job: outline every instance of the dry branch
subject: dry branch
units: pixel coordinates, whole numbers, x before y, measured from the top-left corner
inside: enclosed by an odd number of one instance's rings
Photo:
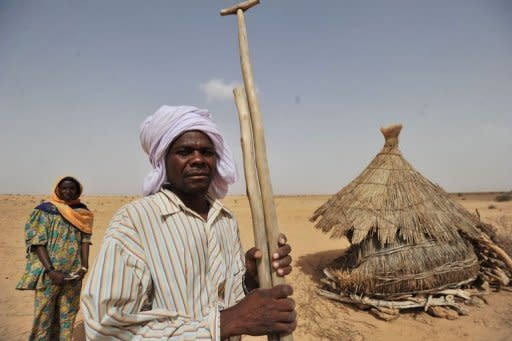
[[[467,311],[453,300],[453,296],[448,295],[434,298],[430,296],[428,298],[420,297],[416,297],[404,300],[397,301],[374,299],[364,296],[336,294],[325,290],[318,290],[319,294],[328,298],[345,303],[366,305],[378,309],[383,308],[403,310],[405,309],[420,308],[438,306],[446,306],[455,309],[460,315],[467,315]]]
[[[492,241],[492,240],[485,235],[482,235],[477,239],[479,243],[483,244],[484,246],[488,248],[492,251],[505,263],[508,268],[509,271],[512,271],[512,260],[508,254],[500,247],[493,242]]]

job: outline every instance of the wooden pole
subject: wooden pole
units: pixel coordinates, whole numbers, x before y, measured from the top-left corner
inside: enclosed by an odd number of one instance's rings
[[[277,251],[278,245],[279,231],[275,206],[267,158],[262,116],[260,111],[252,74],[252,69],[250,61],[246,28],[244,14],[243,10],[237,9],[239,36],[240,57],[245,88],[250,112],[251,116],[252,130],[254,141],[255,160],[263,204],[265,226],[269,250],[270,261],[272,261],[272,254]],[[285,283],[284,278],[277,276],[276,271],[271,271],[273,286]],[[293,341],[293,334],[280,336],[280,341]],[[267,338],[271,339],[270,334]]]
[[[237,10],[239,37],[240,56],[243,78],[250,112],[254,142],[255,157],[263,204],[265,220],[265,225],[269,247],[270,256],[278,249],[278,243],[279,231],[275,206],[266,151],[263,123],[255,88],[249,54],[248,42],[244,14],[243,10],[239,9]],[[274,286],[279,284],[284,283],[284,279],[272,271],[272,282]]]
[[[241,139],[241,143],[243,155],[244,171],[247,195],[249,200],[252,216],[255,245],[262,253],[262,258],[258,263],[258,275],[259,283],[261,288],[272,288],[271,271],[265,226],[263,205],[256,171],[252,132],[251,119],[245,93],[242,88],[235,88],[233,92],[239,116]]]
[[[250,60],[247,33],[244,15],[244,11],[259,3],[259,0],[249,0],[221,11],[221,15],[237,14],[240,57],[242,72],[249,110],[252,129],[252,135],[254,139],[254,147],[255,161],[262,201],[267,242],[269,249],[269,266],[271,270],[272,254],[276,252],[278,245],[279,231],[275,206],[267,158],[262,116],[260,110],[255,88]],[[285,283],[284,278],[277,276],[276,271],[271,271],[272,286]],[[272,335],[268,335],[269,340],[279,339],[283,341],[293,341],[293,334],[278,336]]]

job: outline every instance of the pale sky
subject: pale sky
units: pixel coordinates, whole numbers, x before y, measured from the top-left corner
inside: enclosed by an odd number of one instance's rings
[[[404,0],[342,1],[263,0],[246,14],[252,62],[265,126],[270,171],[275,194],[333,194],[347,184],[365,168],[384,144],[379,127],[402,122],[401,149],[406,159],[427,178],[451,192],[512,190],[512,1],[504,0]],[[241,81],[235,16],[221,17],[219,11],[237,1],[163,0],[155,1],[111,0],[0,0],[0,136],[1,150],[0,193],[48,193],[57,176],[71,174],[83,181],[86,194],[140,194],[144,177],[150,165],[138,142],[138,125],[161,105],[193,105],[210,110],[234,153],[241,178],[230,190],[230,194],[245,193],[239,137],[239,124],[230,88]]]

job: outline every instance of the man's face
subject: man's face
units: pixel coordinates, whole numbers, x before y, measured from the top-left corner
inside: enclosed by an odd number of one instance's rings
[[[217,155],[212,142],[208,136],[202,132],[198,131],[188,131],[183,134],[172,143],[167,153],[166,160],[166,171],[167,179],[171,185],[172,189],[178,194],[197,195],[205,195],[216,172]]]
[[[71,180],[64,180],[58,184],[58,194],[59,198],[65,201],[71,201],[77,199],[79,195],[79,190],[78,186],[76,182]]]

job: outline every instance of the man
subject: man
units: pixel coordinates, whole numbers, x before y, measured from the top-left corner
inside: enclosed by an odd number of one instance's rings
[[[82,277],[87,273],[90,240],[92,231],[93,215],[79,199],[82,192],[82,187],[78,180],[69,176],[58,179],[53,189],[50,201],[42,203],[34,209],[25,227],[25,238],[27,254],[27,261],[25,271],[16,288],[20,290],[35,290],[34,317],[33,325],[29,340],[72,340],[74,320],[78,311]]]
[[[247,252],[244,262],[237,224],[232,214],[217,199],[224,197],[230,184],[236,180],[236,172],[230,153],[208,111],[186,106],[176,107],[164,106],[142,123],[140,136],[142,147],[149,156],[153,169],[144,181],[144,197],[125,206],[117,212],[111,222],[95,264],[85,288],[82,300],[87,338],[97,340],[102,339],[217,340],[244,334],[259,335],[270,333],[290,333],[296,328],[296,315],[290,286],[282,285],[266,290],[258,289],[256,261],[262,253],[254,248]],[[283,277],[291,272],[290,246],[286,242],[285,236],[281,236],[278,251],[273,256],[273,268]]]

